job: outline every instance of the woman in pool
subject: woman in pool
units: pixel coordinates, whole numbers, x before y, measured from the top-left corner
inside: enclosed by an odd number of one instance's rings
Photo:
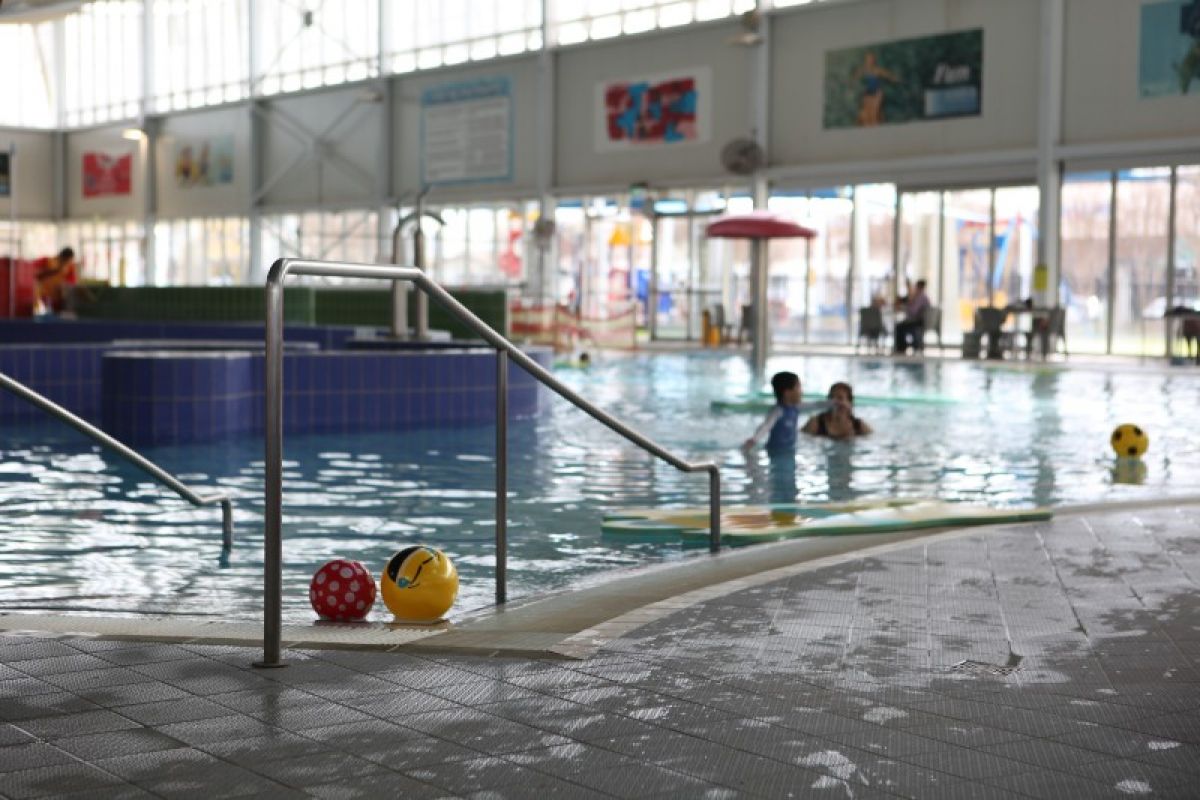
[[[846,439],[871,433],[872,429],[867,423],[853,414],[853,389],[848,383],[838,382],[831,386],[828,393],[830,405],[827,410],[808,419],[802,429],[803,433],[816,436],[823,436],[835,439]]]

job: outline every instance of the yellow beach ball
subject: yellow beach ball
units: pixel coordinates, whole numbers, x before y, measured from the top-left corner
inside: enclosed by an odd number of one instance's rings
[[[432,547],[412,546],[397,552],[388,562],[381,577],[381,592],[384,603],[398,620],[408,622],[429,623],[439,621],[451,607],[457,595],[459,580],[456,568],[444,553]]]
[[[1148,450],[1149,438],[1141,427],[1131,424],[1121,424],[1113,431],[1110,441],[1113,450],[1119,457],[1134,458],[1139,458]]]

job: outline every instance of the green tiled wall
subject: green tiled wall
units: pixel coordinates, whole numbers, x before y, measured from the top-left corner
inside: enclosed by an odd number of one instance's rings
[[[261,287],[90,287],[85,290],[77,287],[72,290],[78,316],[90,319],[155,321],[255,322],[264,320],[265,290]],[[390,324],[390,291],[386,289],[351,289],[291,287],[285,289],[284,311],[286,323],[298,324],[343,325],[387,328]],[[452,291],[453,295],[486,323],[505,335],[509,329],[507,293],[504,289],[463,289]],[[429,304],[430,328],[449,331],[454,338],[476,338],[471,331],[432,299]],[[409,292],[409,325],[415,320],[416,290]]]
[[[79,318],[113,320],[215,322],[248,322],[263,321],[265,317],[265,288],[250,286],[230,287],[101,287],[75,288],[71,291]],[[290,323],[311,324],[315,321],[315,290],[309,287],[285,287],[284,308],[285,321]]]
[[[319,289],[316,300],[316,323],[324,325],[346,325],[388,328],[391,322],[390,290],[362,289]],[[502,334],[507,335],[509,322],[507,292],[503,289],[456,289],[450,293],[483,321]],[[453,338],[478,338],[472,331],[432,298],[429,302],[429,328],[449,331]],[[409,325],[415,323],[417,291],[412,289],[409,293]]]

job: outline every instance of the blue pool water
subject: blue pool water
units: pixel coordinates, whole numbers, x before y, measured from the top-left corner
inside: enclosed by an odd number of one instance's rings
[[[688,459],[715,459],[722,465],[725,503],[843,500],[864,497],[930,496],[1002,506],[1068,504],[1155,498],[1195,492],[1200,485],[1200,376],[1184,372],[1024,371],[953,362],[910,365],[835,357],[777,358],[769,366],[800,372],[809,391],[847,378],[861,395],[942,395],[955,403],[862,405],[857,410],[877,432],[852,444],[802,438],[795,459],[772,462],[761,452],[746,459],[737,448],[759,422],[760,413],[712,413],[709,402],[749,391],[745,359],[733,355],[656,355],[603,358],[588,371],[565,371],[559,375],[585,395]],[[0,610],[52,610],[85,613],[168,613],[254,620],[261,615],[262,441],[152,449],[147,455],[194,486],[222,485],[236,496],[237,545],[227,565],[219,563],[219,511],[192,508],[133,469],[62,426],[49,423],[0,430]],[[292,437],[285,440],[285,618],[310,620],[306,585],[317,565],[334,556],[355,557],[377,573],[391,553],[410,542],[430,542],[448,551],[463,575],[458,612],[488,604],[492,595],[493,429]],[[599,534],[604,512],[642,505],[704,505],[708,482],[655,461],[557,398],[539,420],[515,421],[510,428],[510,597],[519,598],[639,564],[696,555],[674,543],[613,541]],[[1107,441],[1112,426],[1128,420],[1146,427],[1153,441],[1143,469],[1116,468]]]

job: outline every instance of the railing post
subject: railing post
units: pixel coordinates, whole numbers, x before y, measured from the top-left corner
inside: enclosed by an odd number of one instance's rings
[[[495,582],[496,604],[500,605],[506,603],[507,587],[507,428],[508,370],[508,353],[498,348],[496,355],[496,442],[495,461],[496,465],[495,524]]]
[[[716,466],[712,466],[709,471],[710,487],[710,552],[715,553],[719,552],[721,547],[720,502],[720,475],[719,470]]]
[[[263,660],[254,663],[255,667],[270,668],[286,666],[281,659],[282,609],[282,448],[283,429],[282,412],[283,371],[282,356],[283,322],[283,271],[279,269],[281,262],[276,262],[266,286],[265,397],[265,490],[264,569],[264,625]]]

